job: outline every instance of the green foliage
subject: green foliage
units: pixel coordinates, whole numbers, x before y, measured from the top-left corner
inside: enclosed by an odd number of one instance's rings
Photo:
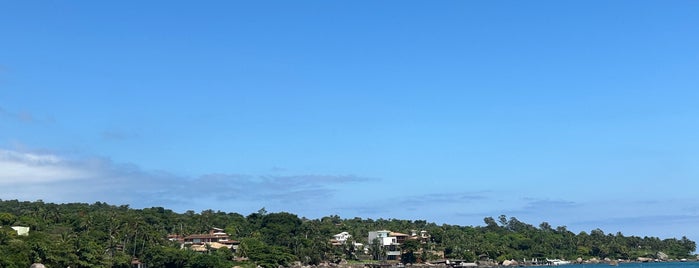
[[[190,260],[194,257],[196,253],[192,251],[187,250],[183,250],[176,247],[163,246],[161,247],[152,247],[147,250],[144,255],[144,261],[147,261],[148,265],[152,267],[178,268],[182,268],[186,267]]]
[[[223,259],[218,256],[210,254],[196,254],[191,262],[191,268],[228,268],[232,266],[224,259]]]
[[[240,247],[245,253],[250,260],[263,267],[270,268],[275,268],[280,265],[287,266],[297,258],[295,256],[289,253],[287,248],[276,246],[271,246],[256,238],[246,238],[241,241]]]
[[[5,212],[1,213],[0,214],[0,226],[7,226],[12,225],[15,221],[15,217],[13,214]]]
[[[385,251],[381,244],[381,241],[377,238],[372,241],[369,245],[369,252],[371,255],[373,260],[383,260],[383,259],[385,255]]]
[[[239,265],[246,268],[258,266],[272,268],[298,261],[306,265],[345,260],[385,260],[386,249],[377,241],[366,241],[368,232],[383,229],[406,233],[412,230],[426,230],[431,236],[428,241],[407,240],[401,247],[403,263],[423,262],[435,258],[434,252],[443,251],[446,257],[474,261],[481,258],[496,260],[531,258],[623,258],[652,257],[661,251],[676,259],[689,257],[696,249],[696,242],[686,239],[626,236],[620,233],[608,234],[599,229],[574,234],[564,226],[553,227],[545,221],[536,227],[505,215],[484,218],[485,226],[438,225],[421,220],[341,218],[336,215],[315,219],[306,219],[287,212],[271,213],[263,209],[247,216],[210,210],[179,213],[160,207],[132,209],[125,205],[115,206],[99,202],[92,204],[56,204],[40,202],[22,202],[15,200],[0,201],[0,267],[27,267],[35,261],[42,262],[48,267],[105,267],[128,268],[132,258],[138,258],[150,267],[182,268],[187,267],[228,267]],[[179,244],[166,240],[168,234],[188,235],[208,232],[213,227],[223,228],[232,238],[241,242],[238,251],[234,253],[225,248],[202,253],[180,248]],[[350,233],[353,238],[344,245],[332,246],[329,242],[331,236],[344,231]],[[29,226],[29,236],[18,236],[10,225]],[[353,242],[363,243],[368,248],[368,254],[353,247]],[[236,257],[248,257],[248,262],[235,261]]]
[[[420,247],[420,243],[416,240],[406,240],[401,246],[402,251],[401,262],[405,263],[405,264],[409,263],[413,263],[417,262],[418,257],[417,255],[417,251],[418,251]]]

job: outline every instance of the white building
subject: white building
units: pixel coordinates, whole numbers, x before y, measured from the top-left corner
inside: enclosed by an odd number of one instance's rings
[[[385,251],[386,256],[385,256],[387,260],[400,260],[401,250],[400,252],[399,246],[402,241],[407,235],[396,233],[386,230],[382,230],[378,231],[370,231],[368,235],[368,241],[371,245],[373,241],[378,240]]]
[[[368,244],[372,244],[375,239],[378,239],[381,243],[382,246],[388,246],[393,245],[397,243],[397,241],[396,237],[394,237],[390,236],[391,231],[385,230],[382,230],[378,231],[370,231],[368,235]]]
[[[29,227],[17,226],[12,226],[11,228],[16,231],[17,235],[22,236],[28,236],[30,228]]]
[[[351,238],[351,235],[347,232],[342,232],[333,236],[333,240],[341,244],[345,244],[347,240]]]

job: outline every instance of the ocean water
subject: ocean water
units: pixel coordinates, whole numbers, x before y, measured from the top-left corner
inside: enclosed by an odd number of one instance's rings
[[[615,267],[620,268],[699,268],[699,262],[695,261],[689,262],[660,262],[638,263],[621,263],[617,266],[611,266],[608,264],[575,264],[556,266],[563,268],[607,268],[605,267],[611,268]]]

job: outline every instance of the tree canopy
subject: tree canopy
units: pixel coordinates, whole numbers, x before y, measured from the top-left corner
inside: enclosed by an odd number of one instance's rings
[[[341,259],[371,259],[381,257],[380,248],[372,249],[372,244],[367,239],[367,232],[384,229],[398,232],[425,231],[430,235],[428,240],[420,243],[413,241],[404,243],[402,249],[402,262],[421,262],[437,258],[432,252],[443,252],[446,258],[473,260],[484,258],[495,260],[534,258],[616,258],[630,259],[653,256],[662,250],[672,258],[688,258],[696,249],[696,243],[688,239],[626,236],[618,232],[613,234],[597,229],[576,234],[561,226],[554,228],[544,221],[537,227],[503,215],[496,219],[489,217],[484,219],[484,226],[439,225],[422,220],[342,218],[336,215],[315,219],[307,219],[287,212],[269,213],[263,209],[249,215],[208,210],[179,213],[160,207],[134,209],[126,205],[117,206],[99,202],[92,204],[79,203],[59,204],[10,200],[0,201],[0,253],[0,267],[27,267],[34,262],[41,262],[50,267],[130,267],[133,257],[154,267],[231,267],[231,264],[270,267],[287,266],[296,261],[306,264],[318,264],[322,262],[335,262]],[[224,248],[201,253],[183,248],[180,244],[166,239],[169,234],[185,235],[206,233],[213,227],[223,228],[234,240],[241,241],[237,253]],[[352,236],[346,245],[331,245],[330,240],[333,235],[345,231]],[[28,236],[20,236],[9,226],[25,226],[31,228]],[[352,246],[352,242],[364,243],[367,253]]]

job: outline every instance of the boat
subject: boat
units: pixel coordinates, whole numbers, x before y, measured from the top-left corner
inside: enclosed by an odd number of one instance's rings
[[[564,260],[558,259],[550,259],[546,258],[547,264],[555,266],[562,265],[566,265],[571,264],[571,261]]]

